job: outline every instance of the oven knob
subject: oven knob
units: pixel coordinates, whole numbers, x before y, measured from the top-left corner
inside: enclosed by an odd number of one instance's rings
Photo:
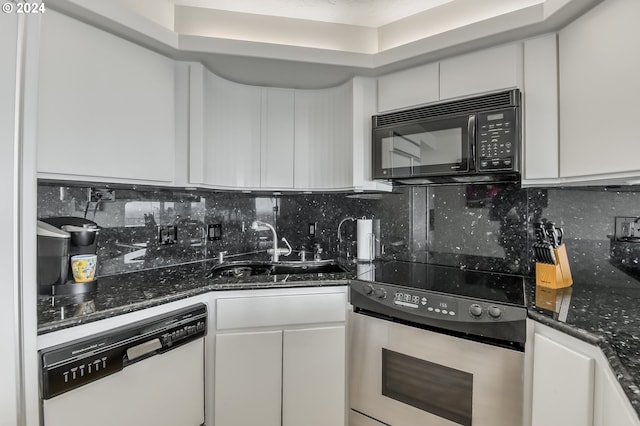
[[[502,312],[499,308],[495,306],[492,306],[488,308],[488,313],[490,317],[494,319],[498,319],[502,316]]]
[[[469,312],[472,317],[478,318],[482,315],[483,311],[481,306],[478,304],[472,304],[469,308]]]
[[[385,289],[383,288],[379,288],[374,291],[374,295],[378,298],[380,299],[384,299],[385,298],[387,294]]]
[[[371,295],[374,291],[373,285],[367,284],[363,286],[363,290],[366,295]]]

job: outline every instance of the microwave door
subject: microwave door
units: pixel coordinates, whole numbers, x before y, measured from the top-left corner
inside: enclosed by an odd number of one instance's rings
[[[383,150],[383,162],[389,165],[392,172],[392,177],[397,175],[404,176],[409,176],[414,175],[414,171],[415,167],[420,166],[421,153],[420,148],[420,141],[411,137],[414,135],[405,136],[393,131],[391,137],[385,140],[386,145]]]
[[[472,166],[473,160],[470,151],[472,144],[468,139],[474,135],[475,123],[469,115],[426,121],[377,130],[374,134],[374,170],[376,178],[400,178],[418,176],[433,176],[455,174],[468,172]]]

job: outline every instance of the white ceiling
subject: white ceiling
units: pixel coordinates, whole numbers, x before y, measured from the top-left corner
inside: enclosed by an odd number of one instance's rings
[[[315,21],[378,28],[388,24],[429,10],[448,3],[464,3],[460,0],[171,0],[175,5],[196,7],[226,11]],[[543,2],[545,0],[500,0],[487,2],[487,14],[494,15],[503,13],[503,9],[515,10]],[[486,0],[473,0],[480,3]]]

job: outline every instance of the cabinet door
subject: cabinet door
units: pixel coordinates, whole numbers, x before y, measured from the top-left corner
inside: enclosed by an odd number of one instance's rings
[[[282,331],[276,331],[226,334],[218,334],[215,338],[215,369],[214,374],[215,426],[281,426],[282,364]]]
[[[221,78],[204,70],[203,129],[202,155],[199,161],[203,161],[202,172],[203,183],[215,186],[235,188],[260,188],[261,124],[261,88],[232,82]]]
[[[345,364],[346,354],[345,326],[332,327],[291,330],[284,330],[283,353],[283,426],[339,426],[345,424],[345,400],[346,378]]]
[[[290,89],[262,88],[261,170],[261,188],[288,189],[293,188],[294,148],[294,91]]]
[[[629,402],[628,398],[622,390],[613,373],[609,368],[605,366],[605,370],[603,375],[604,379],[602,382],[602,410],[599,424],[606,426],[610,425],[621,426],[638,426],[640,422],[637,414]]]
[[[399,109],[406,108],[439,100],[439,63],[433,63],[389,74],[378,78],[377,82],[378,102],[378,112],[382,112]]]
[[[174,144],[175,136],[174,97],[174,61],[127,41],[48,9],[42,18],[38,91],[38,132],[37,159],[39,176],[63,175],[69,179],[116,181],[120,179],[165,182],[172,182],[174,175]]]
[[[534,336],[534,356],[532,406],[532,426],[568,425],[577,426],[593,426],[593,411],[595,364],[593,359],[557,343],[537,333]]]
[[[521,43],[516,43],[483,50],[468,54],[455,57],[441,61],[440,66],[440,99],[446,99],[453,98],[509,88],[522,86],[522,47]]]
[[[294,177],[295,187],[299,189],[333,189],[346,188],[352,186],[352,131],[353,127],[351,107],[352,103],[352,82],[339,87],[319,90],[295,90],[295,152]]]
[[[558,81],[557,38],[556,33],[528,40],[524,44],[524,107],[523,111],[525,127],[524,142],[524,179],[557,179],[559,175],[558,114]]]
[[[636,0],[604,1],[559,32],[560,82],[560,173],[562,177],[573,177],[623,172],[640,172],[638,135],[637,124],[640,111],[640,78],[640,57],[637,53],[640,34],[637,18],[640,14],[640,3]]]

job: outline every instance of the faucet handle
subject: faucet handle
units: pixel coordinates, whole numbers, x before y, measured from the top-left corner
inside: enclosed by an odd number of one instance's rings
[[[308,252],[306,251],[305,247],[303,247],[299,250],[298,255],[303,263],[304,262],[306,261],[306,256]]]
[[[319,243],[314,243],[314,260],[316,261],[321,260],[321,254],[322,254],[324,250],[322,248]]]
[[[223,263],[224,261],[224,257],[227,253],[228,255],[228,251],[224,250],[226,251],[221,251],[218,253],[218,257],[219,263]]]

